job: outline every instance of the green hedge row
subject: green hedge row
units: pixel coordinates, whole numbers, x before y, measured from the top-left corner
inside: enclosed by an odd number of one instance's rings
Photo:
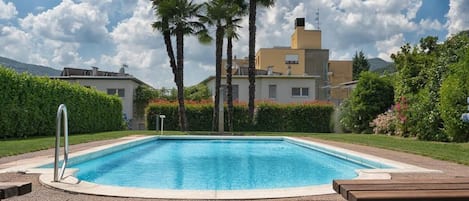
[[[55,135],[56,123],[56,117],[58,106],[62,103],[66,105],[68,112],[69,134],[82,133],[89,133],[122,129],[122,106],[121,101],[118,97],[110,96],[98,91],[77,85],[73,85],[64,81],[54,80],[44,77],[37,77],[26,74],[19,74],[11,70],[0,66],[0,138],[39,136]]]
[[[333,106],[326,104],[284,104],[262,103],[257,105],[255,120],[255,126],[248,121],[248,109],[246,105],[234,105],[234,131],[253,131],[306,132],[331,132],[331,118],[333,111]],[[164,121],[164,130],[179,130],[177,108],[177,104],[173,103],[152,103],[146,108],[147,128],[153,130],[157,124],[155,122],[156,114],[164,114],[166,117]],[[203,103],[201,104],[186,104],[186,113],[189,123],[189,130],[196,131],[210,131],[212,124],[212,115],[213,105],[209,103]],[[225,128],[227,128],[226,120],[227,110],[225,106]]]

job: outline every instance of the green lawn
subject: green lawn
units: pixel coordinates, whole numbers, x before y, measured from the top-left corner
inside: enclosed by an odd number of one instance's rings
[[[394,137],[382,135],[352,134],[318,134],[304,133],[260,132],[248,132],[241,135],[250,135],[269,136],[273,135],[292,136],[306,136],[326,140],[357,144],[376,147],[427,156],[437,159],[456,162],[462,164],[469,165],[469,143],[447,143],[420,141],[414,139]],[[39,137],[35,138],[5,140],[0,141],[0,157],[15,155],[35,151],[42,150],[54,147],[55,137]],[[106,132],[93,134],[71,135],[69,141],[70,144],[76,144],[94,141],[118,138],[130,135],[149,135],[160,134],[153,131],[118,131],[116,132]],[[177,131],[165,131],[165,134],[175,135],[187,134]],[[190,132],[190,134],[207,134],[207,132]]]
[[[47,137],[36,137],[32,138],[22,139],[0,140],[0,157],[16,155],[36,151],[43,150],[55,147],[55,136],[49,136]],[[113,132],[106,132],[91,134],[87,134],[69,135],[69,143],[70,145],[102,140],[112,139],[119,138],[131,135],[153,135],[157,133],[154,131],[117,131]],[[173,131],[165,131],[164,134],[182,134],[181,132]]]

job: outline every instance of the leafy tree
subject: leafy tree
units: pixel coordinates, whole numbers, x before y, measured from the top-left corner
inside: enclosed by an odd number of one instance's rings
[[[150,101],[154,99],[161,98],[161,94],[160,91],[152,89],[150,87],[143,85],[139,85],[135,90],[135,97],[136,111],[137,115],[135,116],[142,117],[144,114],[144,110]]]
[[[257,4],[267,7],[273,6],[275,1],[273,0],[249,0],[249,54],[248,58],[249,62],[248,72],[249,86],[249,99],[248,103],[249,117],[251,123],[254,119],[254,111],[255,89],[255,60],[256,26],[256,12]]]
[[[412,47],[408,44],[404,45],[398,53],[391,55],[396,64],[397,70],[397,79],[395,83],[396,102],[399,104],[399,99],[405,97],[408,103],[408,108],[406,114],[407,122],[400,122],[401,126],[406,128],[404,136],[416,136],[420,139],[427,140],[447,141],[449,136],[455,134],[446,126],[452,126],[449,113],[455,108],[443,107],[443,101],[447,101],[451,99],[443,96],[448,96],[449,92],[442,86],[444,82],[453,83],[457,86],[459,82],[455,81],[454,74],[464,74],[454,68],[454,64],[465,58],[465,54],[469,48],[469,41],[465,31],[450,38],[442,44],[437,43],[438,38],[430,36],[421,39],[419,45]]]
[[[390,81],[386,78],[380,78],[377,74],[370,72],[362,72],[358,81],[357,85],[348,101],[347,100],[343,106],[341,120],[342,125],[346,130],[350,130],[355,133],[371,133],[372,129],[370,126],[370,122],[383,112],[390,108],[393,103],[394,91]]]
[[[451,65],[452,73],[443,82],[440,91],[440,103],[439,108],[441,112],[441,117],[445,123],[444,128],[445,133],[451,137],[453,141],[462,142],[469,142],[469,123],[462,122],[460,118],[461,114],[468,112],[466,98],[469,97],[469,52],[467,47],[459,52],[464,52],[466,56],[459,54],[460,58],[458,63]],[[468,40],[467,36],[464,40]]]
[[[353,70],[353,80],[357,80],[359,77],[360,73],[364,71],[368,71],[370,67],[370,64],[369,64],[367,59],[362,51],[358,52],[360,53],[356,52],[354,57],[353,58],[353,66],[352,64]]]
[[[168,56],[170,60],[170,65],[174,74],[174,78],[177,88],[177,97],[179,105],[178,111],[179,115],[179,122],[181,131],[186,131],[188,128],[187,118],[185,113],[184,96],[183,71],[184,67],[184,35],[197,35],[200,41],[204,43],[207,42],[207,31],[204,25],[198,21],[194,21],[194,17],[199,16],[201,5],[195,4],[191,1],[185,0],[152,0],[154,10],[158,21],[155,21],[152,25],[153,28],[161,32],[163,36]],[[171,35],[175,35],[176,39],[176,50],[177,58],[175,58],[171,39]]]
[[[186,100],[199,101],[205,100],[210,98],[210,92],[208,88],[205,84],[198,84],[190,87],[186,87],[185,90],[184,95],[185,93],[185,98]]]

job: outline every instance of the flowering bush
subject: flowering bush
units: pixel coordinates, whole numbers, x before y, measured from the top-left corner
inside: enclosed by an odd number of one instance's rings
[[[396,114],[395,114],[397,122],[396,123],[397,128],[396,129],[396,134],[400,136],[408,137],[409,135],[408,126],[409,106],[406,97],[402,96],[398,102],[396,104],[394,108]]]
[[[391,109],[387,111],[386,112],[379,115],[370,123],[370,126],[373,127],[373,132],[376,134],[380,134],[395,135],[396,133],[396,128],[397,120],[398,120],[395,113],[393,109]]]

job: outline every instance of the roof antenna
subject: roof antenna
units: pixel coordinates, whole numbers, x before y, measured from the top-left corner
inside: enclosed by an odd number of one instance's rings
[[[316,26],[317,30],[320,30],[320,26],[319,15],[319,7],[316,12],[316,16],[315,20],[316,22]]]

